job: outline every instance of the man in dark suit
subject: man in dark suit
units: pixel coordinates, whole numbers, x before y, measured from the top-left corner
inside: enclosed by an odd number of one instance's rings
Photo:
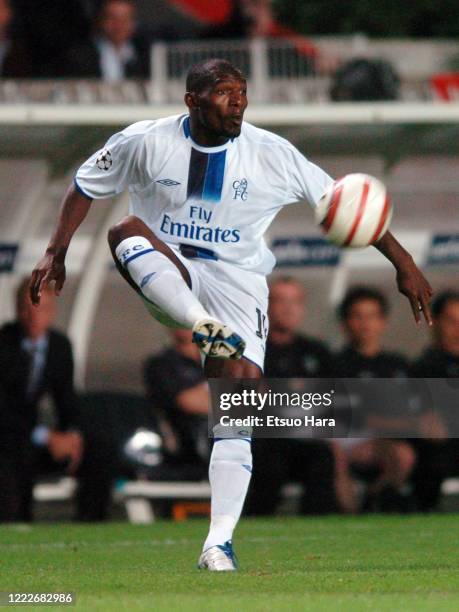
[[[91,514],[92,497],[87,492],[97,490],[92,473],[98,474],[90,449],[84,449],[82,437],[76,428],[76,401],[73,384],[73,360],[70,342],[63,334],[51,328],[55,315],[55,298],[52,289],[44,290],[40,306],[34,307],[30,301],[27,282],[22,282],[17,291],[17,319],[0,328],[0,521],[32,521],[32,491],[41,459],[47,456],[48,462],[52,460],[79,478],[78,506],[77,519],[102,518]],[[38,424],[38,406],[44,395],[50,395],[55,408],[55,427],[47,427]]]
[[[96,17],[93,38],[83,44],[70,48],[67,55],[66,66],[67,76],[83,78],[100,78],[107,82],[116,82],[132,78],[147,79],[149,75],[148,49],[144,49],[134,38],[136,23],[136,6],[134,0],[104,0]]]

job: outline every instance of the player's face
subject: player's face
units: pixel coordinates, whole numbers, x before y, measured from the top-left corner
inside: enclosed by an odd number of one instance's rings
[[[269,317],[271,330],[295,332],[299,329],[305,316],[305,298],[303,290],[301,286],[294,283],[276,283],[270,288],[269,309]]]
[[[379,302],[375,300],[367,299],[354,303],[349,310],[348,315],[345,321],[345,328],[349,336],[351,342],[363,347],[367,344],[379,343],[386,328],[386,317],[382,311]]]
[[[45,290],[42,294],[39,306],[33,306],[30,300],[28,293],[22,295],[17,304],[17,316],[22,328],[27,336],[33,339],[38,338],[47,331],[54,320],[56,311],[55,297],[51,290]]]
[[[204,128],[218,135],[227,138],[233,138],[239,136],[241,129],[244,113],[248,103],[247,96],[247,86],[246,81],[229,77],[225,77],[217,82],[209,89],[201,93],[198,97],[198,103],[199,119]]]
[[[442,314],[437,319],[435,323],[435,327],[439,342],[443,350],[444,350],[454,355],[459,355],[459,301],[451,301],[446,306]]]

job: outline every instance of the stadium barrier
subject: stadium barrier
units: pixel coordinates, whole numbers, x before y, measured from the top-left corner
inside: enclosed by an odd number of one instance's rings
[[[155,509],[155,502],[167,500],[172,501],[188,501],[193,500],[210,501],[210,484],[206,481],[189,482],[165,481],[160,482],[146,481],[126,481],[114,490],[114,501],[124,506],[129,522],[137,524],[150,524],[156,520]],[[76,490],[76,479],[65,477],[54,483],[37,483],[34,488],[34,498],[36,503],[62,502],[71,500]],[[287,500],[296,500],[302,495],[302,486],[295,483],[286,483],[282,489],[282,499]],[[443,481],[441,490],[442,496],[459,496],[459,478],[449,478]]]

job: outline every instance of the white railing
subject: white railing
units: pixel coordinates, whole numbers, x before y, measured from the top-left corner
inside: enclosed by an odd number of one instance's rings
[[[300,81],[304,84],[308,81],[315,82],[318,77],[318,72],[314,58],[300,52],[292,42],[280,40],[252,39],[250,40],[230,40],[188,41],[171,44],[159,43],[153,45],[151,53],[152,79],[151,97],[156,103],[176,102],[183,97],[183,88],[186,74],[190,66],[200,61],[216,57],[228,60],[241,69],[248,79],[250,86],[252,99],[256,102],[263,103],[282,100],[279,90],[278,81],[280,81],[285,91],[284,100],[289,98],[289,88],[284,86]]]
[[[183,100],[185,77],[190,65],[206,58],[218,57],[227,59],[240,68],[248,77],[250,101],[257,104],[290,104],[323,103],[329,100],[329,92],[333,75],[338,65],[354,57],[379,58],[389,61],[401,77],[400,98],[404,101],[424,101],[433,99],[428,79],[436,72],[444,70],[449,57],[459,53],[459,45],[453,42],[375,41],[360,37],[334,37],[313,39],[317,55],[308,54],[297,40],[275,39],[182,41],[171,43],[155,43],[151,49],[151,79],[144,82],[133,80],[113,84],[95,80],[60,80],[38,81],[7,80],[0,81],[0,107],[4,104],[33,103],[63,105],[74,104],[113,105],[117,104],[130,105],[150,104],[159,105],[180,104]]]

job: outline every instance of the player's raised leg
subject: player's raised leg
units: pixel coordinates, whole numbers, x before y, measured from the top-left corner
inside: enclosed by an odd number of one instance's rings
[[[108,239],[112,254],[118,269],[127,282],[151,304],[157,311],[166,314],[167,320],[161,321],[192,329],[194,341],[205,354],[224,359],[239,359],[245,347],[244,341],[227,326],[210,316],[191,290],[191,279],[187,269],[170,247],[160,240],[140,218],[130,215],[111,228],[109,232]]]
[[[243,432],[239,434],[236,430],[232,438],[219,438],[216,431],[209,467],[209,477],[211,488],[211,522],[209,532],[205,541],[198,565],[199,569],[207,569],[213,571],[231,571],[237,569],[237,564],[232,545],[233,532],[240,517],[251,477],[252,465],[251,439]],[[243,358],[237,362],[224,362],[209,358],[206,363],[206,375],[210,378],[222,377],[243,379],[254,378],[260,378],[262,374],[261,369],[249,360]]]

